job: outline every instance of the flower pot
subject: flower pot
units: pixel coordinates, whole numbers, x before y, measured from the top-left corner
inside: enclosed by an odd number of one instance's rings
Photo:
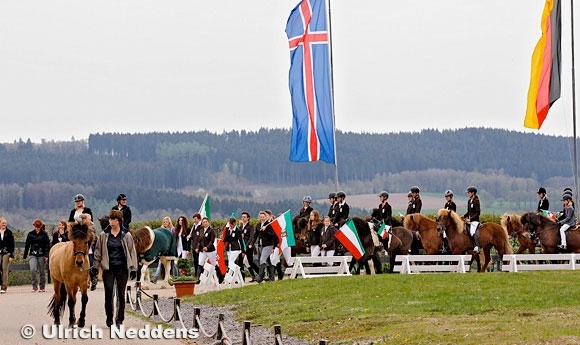
[[[195,281],[177,281],[172,283],[175,288],[177,298],[184,296],[190,295],[194,295],[194,293]]]

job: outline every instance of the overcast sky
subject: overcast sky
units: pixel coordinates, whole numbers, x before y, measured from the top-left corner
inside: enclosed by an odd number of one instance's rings
[[[0,142],[12,142],[20,138],[31,141],[85,139],[92,133],[114,132],[123,133],[209,130],[218,133],[230,129],[290,128],[292,119],[287,79],[289,64],[288,42],[284,31],[288,15],[299,0],[228,0],[194,1],[107,0],[97,1],[57,0],[0,1]],[[416,131],[427,128],[489,127],[531,132],[523,127],[532,51],[540,35],[540,17],[545,0],[416,0],[402,1],[380,0],[331,0],[336,126],[338,130],[374,132]],[[555,104],[539,133],[572,136],[569,48],[564,41],[563,98]],[[564,1],[564,26],[568,25],[569,1]]]

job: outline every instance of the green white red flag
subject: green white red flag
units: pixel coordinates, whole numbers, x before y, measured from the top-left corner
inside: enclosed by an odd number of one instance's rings
[[[378,236],[382,239],[384,240],[388,238],[389,234],[389,231],[391,227],[386,225],[384,222],[382,222],[380,227],[377,232]]]
[[[281,253],[283,253],[288,263],[288,264],[292,265],[294,263],[289,262],[291,255],[291,247],[296,245],[294,233],[292,225],[292,219],[290,209],[275,219],[270,225],[276,234],[278,238],[279,248]]]
[[[211,220],[211,216],[210,199],[208,194],[206,192],[206,194],[199,210],[199,214],[200,214],[202,218],[206,217],[210,220]]]
[[[365,250],[359,237],[356,228],[351,218],[336,232],[335,236],[343,245],[353,256],[357,261],[365,254]]]

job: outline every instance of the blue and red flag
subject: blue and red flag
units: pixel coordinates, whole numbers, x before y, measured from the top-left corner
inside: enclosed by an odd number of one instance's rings
[[[298,162],[321,160],[331,164],[335,164],[334,126],[332,105],[330,55],[329,48],[329,35],[325,0],[302,0],[292,11],[287,22],[286,31],[289,41],[291,64],[289,74],[289,83],[293,113],[292,137],[290,155],[290,160]]]

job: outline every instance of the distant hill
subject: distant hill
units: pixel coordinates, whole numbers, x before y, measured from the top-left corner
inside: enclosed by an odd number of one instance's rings
[[[213,212],[221,216],[247,209],[254,213],[263,208],[271,208],[276,212],[299,207],[302,196],[307,194],[316,199],[325,199],[329,192],[334,190],[334,166],[323,162],[297,163],[289,162],[290,131],[283,129],[262,129],[258,131],[232,131],[219,134],[206,131],[138,134],[106,133],[92,134],[88,140],[34,144],[28,141],[0,145],[0,211],[12,215],[38,212],[68,215],[72,196],[80,192],[85,194],[93,206],[101,212],[107,212],[119,192],[127,193],[138,217],[158,217],[166,213],[191,215],[198,207],[205,193],[209,192],[214,201]],[[507,208],[518,210],[530,208],[536,200],[535,192],[541,184],[552,192],[573,184],[571,158],[567,153],[572,140],[568,138],[495,129],[467,128],[458,130],[424,130],[419,132],[387,134],[336,132],[336,143],[340,188],[346,191],[352,204],[358,207],[355,194],[372,194],[370,205],[378,204],[376,194],[383,189],[393,193],[406,193],[411,185],[419,185],[426,196],[424,202],[429,204],[428,193],[439,195],[447,188],[455,189],[462,196],[466,185],[477,185],[490,208],[500,211]],[[366,204],[360,203],[360,209],[366,209]]]

